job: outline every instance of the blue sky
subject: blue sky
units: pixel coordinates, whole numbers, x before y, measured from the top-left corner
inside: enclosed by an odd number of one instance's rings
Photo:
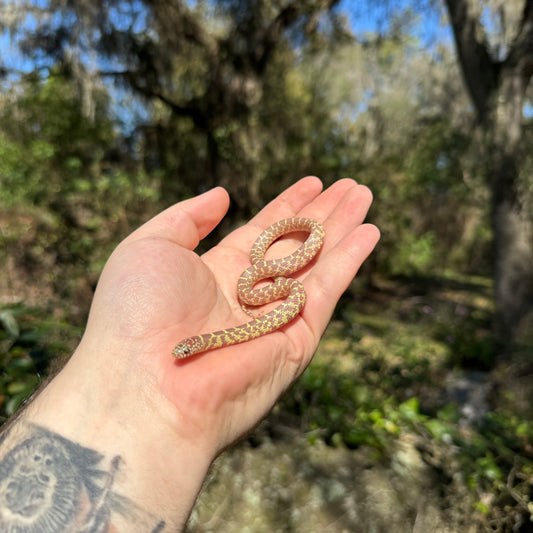
[[[453,38],[449,25],[441,23],[445,16],[441,4],[434,3],[430,5],[426,1],[426,7],[418,14],[411,8],[413,0],[397,0],[385,2],[362,2],[358,0],[342,0],[339,5],[338,10],[346,13],[351,27],[356,36],[360,36],[366,33],[384,32],[390,29],[393,16],[397,18],[402,14],[410,11],[413,15],[409,28],[404,28],[420,42],[421,47],[426,48],[433,46],[437,41],[452,44]],[[408,17],[404,16],[404,20],[408,20]]]
[[[336,9],[346,14],[354,34],[359,36],[380,31],[386,31],[390,26],[391,14],[399,14],[411,5],[411,0],[396,0],[384,3],[378,2],[362,2],[358,0],[342,0]],[[422,46],[430,45],[435,38],[449,40],[451,35],[448,27],[442,27],[439,23],[439,18],[434,9],[428,9],[418,24],[412,25],[410,29],[420,41]],[[27,70],[32,69],[32,63],[20,55],[16,46],[11,45],[8,33],[4,32],[0,37],[0,61],[9,67],[15,67]],[[142,9],[136,9],[134,5],[135,12],[138,16],[135,26],[140,29],[146,20]],[[124,18],[124,26],[130,25],[131,19],[129,15],[124,16],[117,13],[114,19],[115,24],[120,27],[120,20]],[[33,0],[33,4],[40,5],[46,4],[45,0]],[[36,23],[29,18],[28,24],[30,28]],[[7,0],[7,4],[18,0]]]
[[[428,7],[423,11],[423,15],[410,16],[405,14],[413,0],[392,0],[388,2],[362,2],[358,0],[342,0],[336,10],[345,13],[354,34],[357,38],[364,38],[365,34],[389,31],[392,19],[398,21],[403,24],[402,29],[415,37],[422,48],[431,49],[442,42],[452,47],[453,41],[451,30],[448,24],[443,24],[444,14],[435,7]],[[0,65],[4,65],[9,69],[16,69],[29,72],[34,66],[33,62],[22,56],[16,46],[11,43],[8,33],[4,32],[0,37]],[[136,24],[139,29],[147,22],[142,9],[137,9],[134,3],[133,11],[137,17]],[[130,24],[132,19],[129,12],[122,16],[117,13],[115,19],[118,25],[122,17],[125,24]],[[527,104],[525,110],[526,116],[533,116],[533,104]],[[6,80],[0,80],[0,87],[14,80],[16,76],[12,76]],[[35,4],[40,5],[45,4],[47,0],[34,0]],[[122,96],[119,92],[115,92],[114,96],[116,100],[121,100]],[[127,111],[123,110],[118,112],[124,120]],[[8,0],[4,3],[16,2],[18,0]],[[30,27],[35,22],[30,19]],[[127,2],[122,6],[128,6]]]

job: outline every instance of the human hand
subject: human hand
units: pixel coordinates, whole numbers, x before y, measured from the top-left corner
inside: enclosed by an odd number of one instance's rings
[[[378,232],[374,226],[362,224],[371,202],[371,195],[367,188],[349,180],[340,180],[321,194],[321,182],[311,176],[300,181],[279,196],[247,224],[237,229],[201,257],[191,250],[215,227],[227,210],[228,198],[225,191],[219,188],[171,207],[134,232],[119,245],[106,265],[97,289],[82,346],[95,343],[99,348],[88,350],[102,358],[101,367],[113,367],[137,386],[136,396],[151,395],[150,402],[157,402],[158,394],[172,405],[180,420],[180,432],[195,442],[210,446],[214,455],[247,431],[268,411],[279,396],[303,371],[310,361],[338,300],[378,240]],[[324,223],[326,234],[323,248],[314,263],[298,276],[306,288],[307,302],[300,316],[278,331],[245,343],[203,353],[189,360],[178,361],[171,356],[172,346],[185,337],[237,325],[251,320],[242,310],[236,296],[236,281],[248,265],[251,245],[264,229],[275,221],[297,215],[316,219]],[[284,239],[272,246],[271,257],[284,257],[296,249],[295,239]]]

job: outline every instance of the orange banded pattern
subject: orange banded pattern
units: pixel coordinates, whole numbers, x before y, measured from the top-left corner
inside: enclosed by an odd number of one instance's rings
[[[302,284],[297,280],[286,277],[300,270],[314,258],[322,246],[325,233],[321,224],[313,219],[294,217],[276,222],[264,231],[253,244],[250,254],[252,265],[243,272],[237,283],[237,294],[244,310],[250,314],[246,306],[258,306],[285,298],[280,305],[268,313],[239,326],[187,338],[176,345],[172,353],[176,358],[185,358],[197,353],[247,341],[269,333],[278,329],[293,320],[301,312],[306,300],[306,295]],[[295,252],[288,256],[280,259],[264,260],[265,253],[272,243],[283,235],[298,231],[309,231],[309,236]],[[273,282],[257,289],[253,288],[259,281],[266,279],[273,279]]]

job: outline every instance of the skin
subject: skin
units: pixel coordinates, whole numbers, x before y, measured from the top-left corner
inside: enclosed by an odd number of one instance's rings
[[[339,180],[323,192],[320,179],[307,176],[279,195],[247,224],[237,229],[201,257],[191,250],[220,222],[230,204],[226,191],[220,187],[170,207],[131,234],[116,248],[104,268],[94,297],[85,334],[70,361],[15,421],[0,448],[0,458],[35,432],[33,424],[60,437],[97,453],[117,466],[110,492],[115,490],[158,521],[163,531],[179,531],[186,521],[210,464],[218,454],[244,435],[268,412],[278,398],[309,364],[337,302],[380,237],[375,226],[363,223],[372,200],[371,191],[351,180]],[[296,276],[304,285],[308,298],[301,315],[282,329],[251,341],[207,352],[179,361],[170,354],[178,339],[239,324],[249,320],[236,298],[236,280],[249,264],[249,251],[257,236],[274,221],[294,216],[309,217],[323,222],[326,233],[323,248],[316,259]],[[275,243],[266,256],[281,257],[293,252],[298,243],[292,237]],[[147,531],[146,527],[122,529],[115,523],[116,531]]]

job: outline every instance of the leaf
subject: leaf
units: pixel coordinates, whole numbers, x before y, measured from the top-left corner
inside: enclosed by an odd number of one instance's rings
[[[18,378],[23,377],[35,372],[35,365],[33,360],[29,357],[18,357],[10,360],[5,366],[5,371],[9,376]]]
[[[426,427],[431,434],[434,438],[440,441],[444,440],[450,437],[451,433],[450,428],[448,424],[437,419],[431,419],[426,422]]]
[[[419,399],[417,397],[413,397],[399,405],[399,409],[400,413],[407,419],[411,421],[415,421],[419,419],[420,415],[419,403]]]
[[[8,417],[13,415],[20,405],[27,399],[31,392],[24,391],[13,396],[6,402],[5,407],[5,411]]]
[[[20,331],[18,324],[11,311],[7,310],[0,311],[0,322],[7,333],[10,339],[14,340],[19,337]]]
[[[9,395],[17,395],[22,393],[27,394],[31,393],[33,386],[25,382],[20,381],[10,382],[7,387],[7,391]]]

